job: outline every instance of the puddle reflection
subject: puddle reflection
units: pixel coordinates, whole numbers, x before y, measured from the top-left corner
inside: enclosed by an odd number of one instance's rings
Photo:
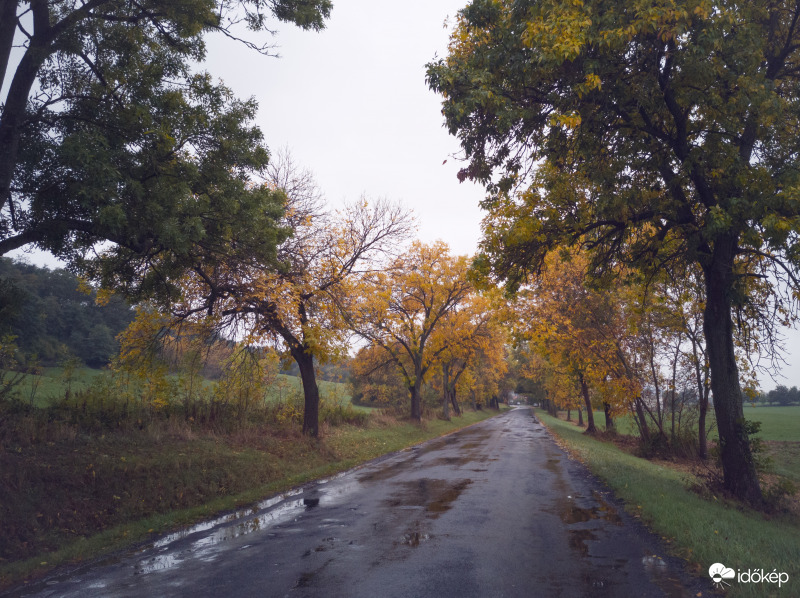
[[[683,585],[679,579],[673,574],[665,561],[660,557],[656,555],[642,557],[642,564],[649,578],[661,588],[669,598],[680,598],[686,595]]]
[[[385,502],[389,507],[424,507],[430,518],[434,519],[450,509],[453,503],[472,482],[471,478],[453,481],[423,478],[418,480],[398,484],[402,489]]]
[[[587,508],[578,507],[571,496],[560,506],[559,515],[563,522],[567,524],[573,524],[596,520],[602,520],[607,521],[616,525],[622,525],[622,520],[617,510],[612,506],[606,502],[598,492],[593,492],[593,498],[597,501],[597,505]]]
[[[138,553],[142,555],[159,550],[161,554],[149,555],[139,560],[134,566],[135,574],[145,574],[172,568],[181,563],[186,555],[192,554],[192,558],[214,557],[204,553],[221,543],[266,529],[284,521],[288,521],[302,512],[323,505],[333,505],[341,502],[361,485],[358,481],[343,474],[322,480],[312,486],[293,490],[263,501],[251,507],[237,511],[165,536]],[[170,546],[193,536],[198,536],[190,545],[170,550]]]

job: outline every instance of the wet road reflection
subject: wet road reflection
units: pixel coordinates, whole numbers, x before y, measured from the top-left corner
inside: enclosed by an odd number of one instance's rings
[[[95,567],[87,567],[16,592],[14,596],[112,597],[153,595],[182,597],[219,596],[454,596],[686,596],[693,582],[678,563],[667,558],[657,540],[627,516],[586,470],[563,454],[527,409],[517,409],[460,432],[378,460],[360,468],[265,500],[259,504],[168,535],[136,552]]]

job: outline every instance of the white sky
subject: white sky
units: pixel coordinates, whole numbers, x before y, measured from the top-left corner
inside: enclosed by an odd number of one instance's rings
[[[263,57],[222,36],[209,40],[207,70],[219,76],[241,97],[255,96],[260,106],[258,122],[272,150],[287,146],[298,163],[312,170],[321,188],[331,203],[357,199],[363,194],[401,201],[415,212],[420,223],[419,236],[423,241],[445,240],[456,254],[474,254],[479,237],[481,213],[477,203],[484,197],[483,188],[468,182],[459,183],[456,176],[460,164],[450,156],[459,150],[458,141],[444,130],[439,98],[425,84],[425,63],[446,52],[448,32],[443,23],[465,5],[466,0],[371,0],[335,0],[332,15],[323,32],[304,32],[288,25],[282,26],[276,39],[280,58]]]
[[[467,182],[460,184],[455,176],[461,164],[452,156],[460,151],[457,140],[445,131],[439,99],[425,84],[425,64],[446,52],[449,30],[443,24],[465,5],[467,0],[334,0],[333,14],[322,32],[304,32],[288,25],[281,26],[275,40],[280,58],[264,57],[221,35],[208,40],[208,58],[203,67],[228,85],[238,97],[256,97],[260,107],[257,121],[273,151],[287,146],[298,164],[310,169],[331,203],[357,199],[362,195],[399,200],[415,211],[420,225],[418,236],[424,241],[445,240],[456,254],[474,254],[480,234],[482,188]],[[790,330],[783,384],[800,386],[800,333]],[[55,265],[53,258],[36,252],[25,256],[33,263]],[[762,376],[763,389],[772,389],[776,382]]]

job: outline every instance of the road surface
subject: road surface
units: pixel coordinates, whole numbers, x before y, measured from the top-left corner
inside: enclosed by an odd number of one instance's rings
[[[693,596],[707,587],[687,576],[677,561],[666,557],[659,540],[626,514],[586,469],[559,449],[528,408],[518,408],[451,435],[378,460],[351,471],[274,498],[252,508],[167,536],[140,550],[11,592],[13,596],[106,597],[302,596],[349,597],[456,597]]]

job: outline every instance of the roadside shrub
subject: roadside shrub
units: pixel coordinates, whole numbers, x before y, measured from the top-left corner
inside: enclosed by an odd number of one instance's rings
[[[369,419],[369,413],[355,410],[352,405],[340,403],[331,404],[327,401],[322,400],[320,410],[320,419],[332,426],[337,426],[346,424],[364,426]]]

